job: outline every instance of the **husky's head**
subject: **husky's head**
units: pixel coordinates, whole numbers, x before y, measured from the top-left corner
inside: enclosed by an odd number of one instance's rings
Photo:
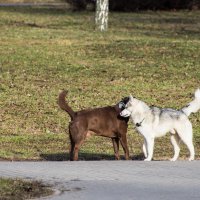
[[[121,111],[120,115],[123,117],[129,117],[135,109],[138,103],[138,100],[131,95],[129,97],[129,101],[126,103],[125,108]]]

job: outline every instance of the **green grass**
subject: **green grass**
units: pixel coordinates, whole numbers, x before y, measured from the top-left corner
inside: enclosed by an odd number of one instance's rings
[[[41,182],[35,181],[26,181],[18,179],[10,179],[0,178],[0,195],[1,193],[0,199],[3,200],[20,200],[36,198],[43,196],[47,196],[52,194],[52,192],[48,187],[43,185]]]
[[[122,97],[132,94],[152,105],[153,104],[162,107],[171,107],[179,109],[191,100],[191,95],[200,84],[200,11],[125,13],[109,13],[109,30],[105,33],[94,32],[94,12],[71,12],[64,9],[51,9],[39,7],[33,8],[17,8],[0,8],[0,105],[1,109],[0,116],[0,158],[18,160],[23,159],[67,159],[69,144],[67,127],[69,122],[69,117],[59,109],[56,102],[59,90],[64,88],[69,90],[68,100],[73,109],[77,110],[90,107],[97,107],[116,104]],[[81,148],[82,155],[97,154],[101,157],[114,154],[110,138],[92,137]],[[167,159],[173,155],[169,137],[156,140],[154,159]],[[131,157],[141,155],[142,137],[133,131],[133,126],[130,122],[128,136]],[[200,112],[190,116],[194,129],[194,139],[197,158],[200,158]],[[181,157],[185,158],[189,153],[183,144]]]

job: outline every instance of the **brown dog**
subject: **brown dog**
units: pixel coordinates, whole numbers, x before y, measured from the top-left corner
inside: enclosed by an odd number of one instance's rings
[[[88,135],[89,136],[93,134],[100,136],[108,137],[112,139],[115,155],[115,157],[118,161],[119,157],[119,140],[123,148],[125,155],[125,159],[128,160],[129,158],[129,150],[128,150],[126,134],[128,125],[127,125],[129,118],[123,118],[119,116],[120,111],[124,109],[125,105],[128,101],[128,97],[125,98],[116,105],[114,106],[110,106],[99,108],[90,109],[78,111],[79,112],[74,112],[69,106],[65,100],[67,93],[66,91],[62,91],[59,95],[58,102],[60,108],[64,110],[68,113],[71,118],[71,121],[69,125],[69,130],[71,146],[70,155],[70,160],[78,160],[78,152],[80,147]]]

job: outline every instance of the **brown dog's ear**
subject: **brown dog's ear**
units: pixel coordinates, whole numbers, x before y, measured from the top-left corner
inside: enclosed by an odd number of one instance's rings
[[[124,102],[122,103],[127,104],[130,99],[129,97],[125,97],[119,102]]]

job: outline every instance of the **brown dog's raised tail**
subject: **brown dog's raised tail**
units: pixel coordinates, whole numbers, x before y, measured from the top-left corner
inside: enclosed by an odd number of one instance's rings
[[[64,90],[59,94],[58,102],[58,106],[59,105],[61,109],[65,110],[70,116],[73,121],[74,118],[76,113],[72,110],[72,109],[67,103],[65,99],[66,96],[68,92]]]

